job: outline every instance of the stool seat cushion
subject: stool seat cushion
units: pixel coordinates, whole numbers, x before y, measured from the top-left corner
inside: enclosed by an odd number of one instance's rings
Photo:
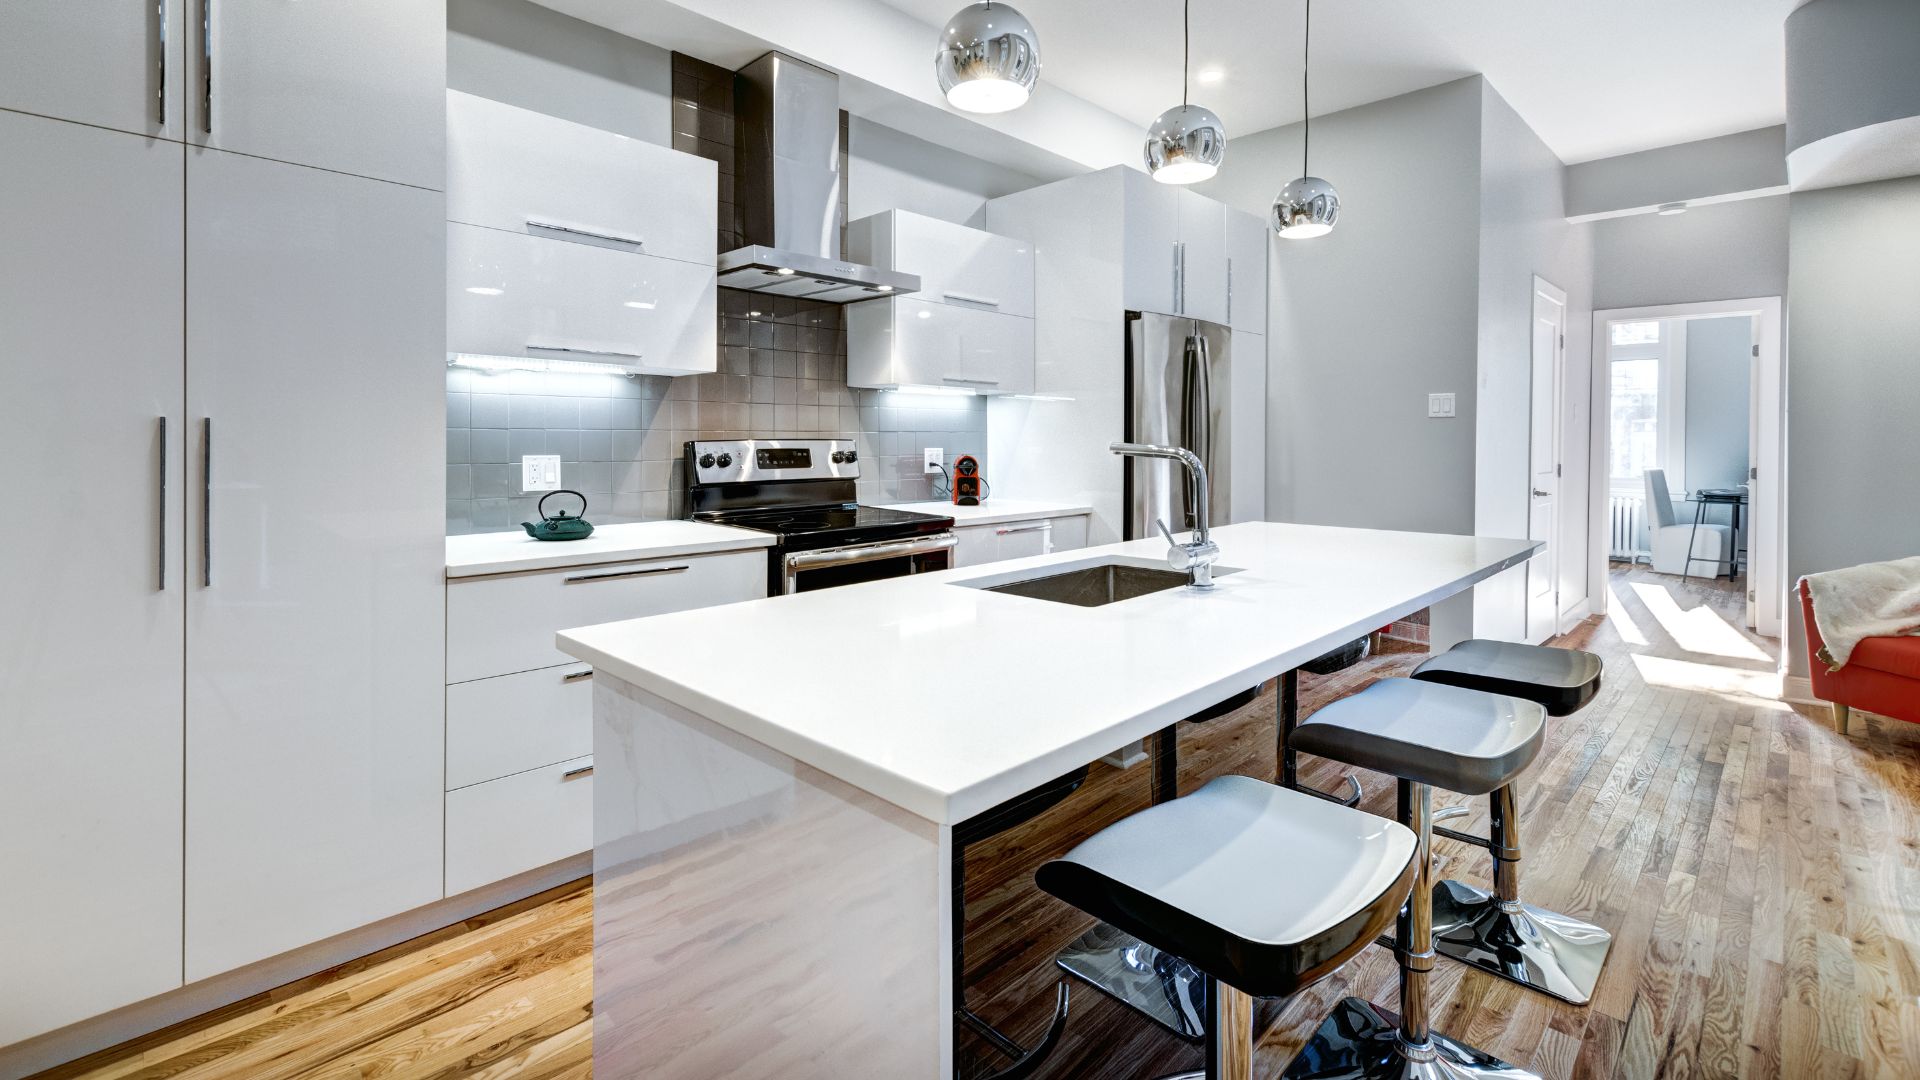
[[[1251,995],[1281,997],[1333,969],[1377,936],[1403,904],[1413,881],[1414,836],[1400,824],[1245,776],[1216,777],[1191,794],[1151,807],[1103,830],[1036,872],[1041,889]]]
[[[1541,704],[1551,716],[1565,716],[1586,705],[1598,691],[1603,665],[1600,657],[1590,652],[1471,638],[1419,665],[1412,678],[1523,698]]]
[[[1542,746],[1546,710],[1532,701],[1409,679],[1389,678],[1319,709],[1294,729],[1288,744],[1294,749],[1464,794],[1485,794],[1507,784],[1530,764]]]

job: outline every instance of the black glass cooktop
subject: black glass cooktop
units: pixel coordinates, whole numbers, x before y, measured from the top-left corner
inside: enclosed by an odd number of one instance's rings
[[[855,504],[835,504],[827,505],[697,512],[697,520],[779,534],[783,550],[798,550],[877,541],[943,531],[952,525],[952,518]]]

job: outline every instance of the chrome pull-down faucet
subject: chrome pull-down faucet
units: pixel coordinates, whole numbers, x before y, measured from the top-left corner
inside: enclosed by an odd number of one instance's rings
[[[1209,483],[1204,463],[1196,454],[1184,448],[1125,442],[1115,442],[1109,445],[1112,452],[1125,456],[1157,457],[1178,461],[1185,466],[1191,477],[1194,493],[1195,527],[1187,544],[1176,543],[1165,520],[1156,520],[1156,525],[1169,544],[1168,560],[1173,569],[1187,572],[1189,588],[1204,589],[1213,588],[1211,565],[1218,559],[1219,549],[1210,539],[1209,514]]]

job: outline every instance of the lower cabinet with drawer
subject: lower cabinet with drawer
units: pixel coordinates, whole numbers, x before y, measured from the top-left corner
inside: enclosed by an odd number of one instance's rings
[[[1054,518],[1043,517],[976,525],[956,525],[953,530],[957,541],[953,558],[954,567],[963,567],[1080,548],[1087,545],[1087,515],[1067,515]]]
[[[563,629],[765,597],[767,575],[764,551],[755,550],[454,579],[448,582],[445,798],[445,885],[448,896],[461,893],[588,851],[592,844],[592,669],[556,650],[553,638]]]

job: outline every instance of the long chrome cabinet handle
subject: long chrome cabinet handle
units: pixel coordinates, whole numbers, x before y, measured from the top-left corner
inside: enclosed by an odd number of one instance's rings
[[[1018,526],[1006,526],[996,529],[996,534],[1000,536],[1040,531],[1051,531],[1051,521],[1046,521],[1041,523]]]
[[[594,673],[592,669],[570,672],[563,676],[563,683],[571,683],[588,680],[592,680]]]
[[[941,378],[943,382],[984,386],[1000,386],[1000,380],[949,376]]]
[[[965,303],[997,308],[1001,306],[1002,301],[997,298],[983,297],[959,292],[947,291],[942,293],[943,297],[950,300],[956,300]]]
[[[563,583],[568,585],[684,572],[690,569],[689,565],[676,565],[672,566],[638,568],[611,572],[570,576],[564,579]]]
[[[211,529],[211,509],[213,490],[213,454],[212,421],[210,417],[203,419],[203,464],[202,477],[203,483],[201,536],[202,540],[203,574],[202,581],[203,587],[211,587],[213,583]]]
[[[159,86],[156,98],[156,121],[158,126],[165,128],[167,121],[167,62],[169,0],[158,0],[157,8],[159,56],[158,65],[158,76]]]
[[[611,357],[624,359],[639,360],[643,358],[642,354],[627,352],[541,345],[530,343],[524,347],[531,351],[547,352],[598,357]]]
[[[1182,280],[1181,271],[1181,253],[1182,244],[1178,241],[1174,241],[1172,245],[1171,260],[1171,284],[1172,296],[1170,305],[1174,314],[1179,314],[1181,307]]]
[[[527,219],[526,224],[531,228],[573,236],[606,241],[640,247],[645,245],[644,238],[602,232],[533,219]]]
[[[565,771],[561,778],[563,782],[579,779],[592,775],[595,767],[590,764]]]
[[[203,44],[203,126],[205,134],[212,134],[214,130],[213,116],[214,84],[211,30],[213,15],[214,0],[202,0],[203,10],[202,40]]]
[[[159,467],[157,484],[158,496],[157,591],[165,591],[167,587],[167,568],[168,478],[168,425],[166,416],[157,417],[159,444]]]

